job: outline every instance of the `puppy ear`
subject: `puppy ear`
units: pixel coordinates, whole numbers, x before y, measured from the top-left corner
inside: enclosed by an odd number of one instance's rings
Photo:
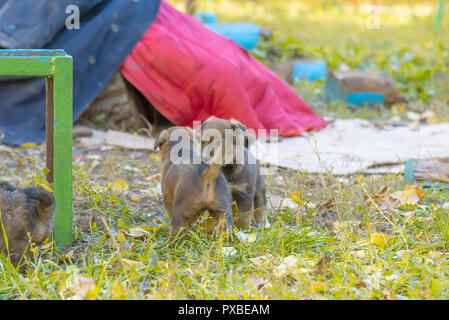
[[[156,140],[154,144],[154,150],[158,150],[156,149],[159,148],[169,140],[169,134],[167,130],[163,130],[160,134]]]
[[[14,184],[7,182],[0,182],[0,188],[6,191],[12,192],[16,190],[16,186]]]
[[[231,119],[230,121],[231,127],[234,130],[240,129],[243,133],[247,133],[246,132],[247,129],[245,125],[238,121],[234,119]]]
[[[29,187],[31,188],[27,188],[23,189],[23,192],[31,199],[37,202],[38,206],[38,207],[43,210],[38,211],[47,214],[51,213],[51,212],[47,210],[50,209],[55,203],[55,199],[52,193],[49,192],[42,188],[41,188]]]

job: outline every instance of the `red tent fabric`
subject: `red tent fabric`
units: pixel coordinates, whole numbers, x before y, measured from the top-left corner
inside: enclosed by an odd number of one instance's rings
[[[159,112],[176,125],[192,125],[195,120],[203,121],[212,115],[226,119],[235,118],[251,129],[279,129],[279,136],[296,136],[307,130],[318,130],[326,126],[326,121],[314,113],[309,107],[289,86],[237,44],[211,31],[189,15],[179,12],[163,0],[157,18],[121,66],[121,73],[132,84],[150,101]]]

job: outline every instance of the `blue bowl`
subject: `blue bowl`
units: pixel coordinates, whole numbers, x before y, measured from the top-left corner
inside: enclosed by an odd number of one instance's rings
[[[261,32],[261,28],[254,24],[250,23],[243,22],[241,23],[205,23],[205,26],[211,30],[237,43],[245,49],[250,50],[254,48],[258,45]]]
[[[212,12],[199,12],[195,13],[195,18],[199,20],[200,22],[205,23],[217,23],[218,20],[216,14]]]
[[[296,62],[293,67],[293,78],[294,82],[305,80],[314,81],[318,79],[325,80],[327,75],[327,71],[325,62],[321,61],[302,61],[300,62]]]

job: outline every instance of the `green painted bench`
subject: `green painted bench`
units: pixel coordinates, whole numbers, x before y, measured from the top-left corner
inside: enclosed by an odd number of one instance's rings
[[[73,81],[73,68],[72,57],[68,55],[62,50],[0,50],[0,76],[23,76],[46,77],[46,166],[49,170],[47,178],[49,182],[53,184],[54,194],[56,201],[56,208],[54,218],[54,237],[58,245],[72,244],[72,125],[73,113],[72,109]]]

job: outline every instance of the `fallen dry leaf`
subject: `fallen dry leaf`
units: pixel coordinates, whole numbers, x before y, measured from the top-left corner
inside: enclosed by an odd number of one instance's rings
[[[317,264],[314,269],[316,273],[320,274],[325,278],[327,278],[327,269],[328,265],[331,260],[331,258],[326,256],[324,256]]]
[[[89,292],[90,291],[94,291],[96,286],[95,283],[92,278],[88,277],[80,277],[75,283],[75,284],[71,290],[74,294],[74,297],[70,297],[74,300],[81,300],[85,299]]]
[[[428,124],[431,125],[437,124],[441,122],[434,111],[430,110],[427,110],[421,114],[421,120],[423,120],[427,121]]]
[[[94,162],[93,160],[89,169],[89,173],[93,173],[92,172],[95,168],[101,164],[101,162],[97,160],[94,160]]]
[[[406,114],[407,118],[411,121],[419,121],[421,119],[421,115],[415,112],[410,111],[406,112]]]
[[[285,257],[283,261],[280,265],[276,267],[274,271],[276,276],[281,277],[293,273],[297,267],[298,259],[296,256],[291,255],[286,257]]]
[[[225,256],[234,256],[237,252],[235,248],[231,247],[222,247],[222,254]]]
[[[144,136],[140,136],[124,132],[112,130],[107,130],[104,141],[105,144],[110,145],[121,147],[126,149],[141,150],[154,151],[154,139]]]
[[[75,251],[71,250],[70,251],[64,254],[63,253],[64,258],[69,259],[73,259],[74,257],[74,252]]]
[[[144,266],[145,265],[141,262],[132,260],[125,259],[123,258],[119,260],[121,261],[121,262],[124,267],[132,267],[136,268]]]
[[[268,286],[268,280],[261,276],[257,275],[253,273],[254,274],[249,275],[249,277],[248,277],[253,286],[258,290],[260,290]]]
[[[425,193],[420,187],[411,185],[406,185],[404,190],[395,192],[392,196],[396,198],[400,201],[401,205],[414,205],[418,203],[425,195]]]
[[[316,208],[316,214],[318,215],[322,215],[329,211],[331,209],[335,207],[335,200],[336,199],[332,198],[321,204],[319,204]]]
[[[21,148],[32,148],[36,147],[36,144],[34,143],[26,143],[22,145],[21,144]]]
[[[356,251],[352,251],[351,253],[354,257],[358,258],[362,258],[366,257],[366,252],[363,250],[354,250]]]
[[[245,233],[241,231],[238,231],[236,234],[237,238],[243,243],[252,243],[256,241],[257,237],[256,235],[252,233],[250,234]]]
[[[115,193],[120,193],[129,189],[128,185],[125,180],[121,179],[122,180],[116,180],[108,185],[107,189],[110,190]]]
[[[12,149],[8,147],[0,145],[0,152],[3,153],[7,154],[9,156],[13,155],[12,154]]]
[[[149,235],[149,233],[148,231],[143,229],[143,228],[138,227],[136,228],[132,228],[128,230],[130,231],[124,231],[125,234],[130,237],[137,238],[144,238]]]
[[[136,203],[139,203],[141,199],[139,198],[141,197],[131,197],[131,200]]]
[[[253,258],[248,259],[253,263],[258,266],[266,265],[270,263],[272,261],[273,257],[270,253],[270,255],[265,255]]]
[[[155,174],[145,178],[146,181],[150,181],[155,179],[159,179],[161,178],[161,174],[159,173],[157,174]]]

